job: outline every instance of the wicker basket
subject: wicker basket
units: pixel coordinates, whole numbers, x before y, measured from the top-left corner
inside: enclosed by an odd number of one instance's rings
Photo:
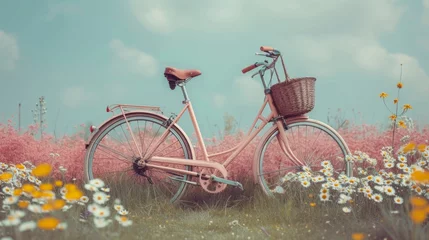
[[[314,108],[315,102],[315,82],[316,78],[312,77],[305,77],[301,78],[294,78],[275,84],[271,87],[272,93],[273,101],[280,115],[284,117],[288,117],[300,115],[310,112]]]

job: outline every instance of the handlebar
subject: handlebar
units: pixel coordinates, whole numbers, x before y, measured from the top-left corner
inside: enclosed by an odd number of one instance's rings
[[[275,51],[275,49],[271,47],[267,46],[261,46],[260,49],[261,51],[266,52]]]
[[[280,55],[280,51],[277,50],[271,47],[265,46],[261,46],[259,49],[265,53],[256,53],[254,54],[266,57],[274,58],[273,63],[275,62]],[[264,63],[258,63],[258,62],[242,69],[242,73],[244,74],[252,70],[261,65],[264,65],[269,66]]]
[[[242,70],[243,75],[244,74],[256,68],[257,67],[258,67],[257,63],[253,64],[243,69]]]

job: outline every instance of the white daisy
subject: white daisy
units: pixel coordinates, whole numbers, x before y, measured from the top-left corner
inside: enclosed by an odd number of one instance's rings
[[[36,222],[32,221],[26,221],[28,222],[23,222],[19,227],[19,231],[21,232],[30,230],[34,230],[36,227]]]
[[[344,207],[342,208],[343,212],[348,213],[352,212],[350,211],[352,210],[348,207]]]
[[[396,204],[402,204],[403,202],[403,198],[399,196],[395,196],[394,201]]]

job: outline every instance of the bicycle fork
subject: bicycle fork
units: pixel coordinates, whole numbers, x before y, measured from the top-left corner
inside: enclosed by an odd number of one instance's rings
[[[285,120],[282,116],[281,118],[282,122],[278,119],[276,119],[276,126],[277,124],[279,135],[278,133],[277,137],[280,147],[285,155],[286,155],[296,166],[301,167],[305,165],[295,156],[290,148],[285,132],[285,130],[288,130],[287,125]]]

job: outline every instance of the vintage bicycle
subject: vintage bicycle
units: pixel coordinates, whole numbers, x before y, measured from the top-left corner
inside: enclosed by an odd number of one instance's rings
[[[90,126],[91,135],[86,143],[85,170],[86,181],[96,178],[108,179],[129,179],[134,182],[138,181],[140,190],[146,189],[146,193],[158,197],[166,197],[175,204],[183,195],[189,185],[198,186],[210,193],[220,193],[229,185],[243,189],[243,184],[229,177],[228,168],[242,151],[264,128],[269,123],[273,123],[259,141],[253,160],[249,159],[248,166],[253,168],[253,182],[261,186],[264,193],[271,197],[278,194],[273,190],[284,181],[284,177],[287,173],[305,170],[319,171],[323,160],[331,160],[334,173],[352,175],[352,166],[345,159],[350,152],[343,138],[335,130],[325,123],[309,118],[306,114],[314,108],[314,88],[316,79],[311,77],[297,78],[289,78],[281,52],[271,47],[262,46],[256,55],[263,56],[273,61],[257,62],[243,69],[243,74],[255,69],[260,68],[252,77],[259,75],[264,88],[265,99],[247,134],[241,142],[227,151],[208,154],[186,87],[188,82],[202,73],[197,70],[182,70],[171,67],[166,68],[164,74],[172,91],[178,86],[182,91],[184,98],[183,102],[184,106],[178,115],[164,116],[159,107],[118,104],[108,106],[106,110],[114,115],[98,127]],[[188,136],[177,123],[187,110],[196,134],[201,157],[197,157],[196,152]],[[285,79],[281,81],[275,64],[281,58]],[[228,157],[221,163],[212,160],[221,155]],[[265,118],[262,113],[268,104],[270,112]],[[264,77],[269,69],[270,79],[267,84]],[[274,72],[278,83],[272,84]],[[255,127],[260,119],[260,125]],[[115,115],[115,110],[120,111]]]

